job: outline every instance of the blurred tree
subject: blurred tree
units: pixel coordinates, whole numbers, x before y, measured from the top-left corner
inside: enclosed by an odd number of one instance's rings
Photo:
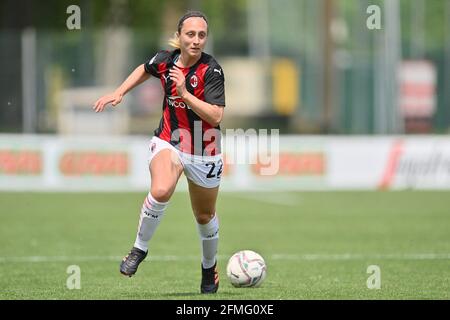
[[[423,33],[424,38],[424,47],[425,51],[433,51],[437,49],[442,50],[445,46],[444,38],[445,39],[446,4],[447,0],[440,0],[424,1],[423,11],[421,10],[420,1],[422,0],[401,0],[402,19],[401,23],[402,27],[402,38],[404,45],[404,51],[410,54],[410,48],[414,46],[415,40],[416,37]],[[416,21],[419,19],[423,21],[423,29],[418,31],[412,26],[421,21]]]
[[[223,54],[236,55],[244,55],[248,53],[248,45],[247,41],[248,37],[247,32],[247,0],[236,0],[232,1],[214,0],[203,0],[199,9],[203,10],[210,20],[212,40],[213,40],[215,50],[219,51]]]
[[[445,24],[446,18],[445,16],[447,0],[433,0],[429,1],[417,0],[400,0],[402,41],[404,45],[403,53],[410,54],[410,49],[416,41],[418,36],[417,31],[414,26],[419,18],[423,23],[424,29],[419,31],[424,34],[425,40],[424,47],[425,51],[432,51],[438,49],[443,49],[445,45]],[[356,38],[352,36],[356,29],[361,27],[365,28],[365,26],[357,26],[352,23],[352,19],[356,15],[367,17],[366,8],[357,5],[358,0],[341,0],[337,3],[339,9],[349,26],[353,26],[350,29],[350,37],[348,37],[348,44],[352,44]],[[369,2],[372,5],[377,5],[383,10],[385,0],[374,0]],[[383,15],[382,20],[382,27],[384,27],[385,20]]]
[[[44,1],[22,0],[2,0],[0,4],[0,13],[1,21],[0,27],[3,29],[22,29],[29,26],[33,26],[37,28],[50,29],[66,28],[66,22],[68,15],[65,10],[71,5],[76,5],[80,7],[82,16],[82,27],[86,28],[101,27],[113,24],[118,25],[118,24],[127,25],[134,28],[158,28],[160,24],[161,12],[164,2],[157,0],[63,0],[48,0]]]

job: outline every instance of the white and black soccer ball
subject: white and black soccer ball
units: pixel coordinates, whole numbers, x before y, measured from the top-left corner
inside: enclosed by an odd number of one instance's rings
[[[227,266],[227,276],[229,280],[234,287],[259,287],[266,277],[266,265],[264,260],[261,255],[253,251],[249,250],[243,250],[234,254],[229,260]]]

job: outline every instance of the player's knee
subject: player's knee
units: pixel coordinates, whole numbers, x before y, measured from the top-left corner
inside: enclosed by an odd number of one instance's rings
[[[209,223],[214,216],[214,212],[213,214],[205,213],[207,214],[198,214],[196,215],[196,219],[197,223],[203,225]]]
[[[169,188],[161,186],[157,186],[159,187],[152,187],[151,190],[151,194],[154,199],[159,202],[167,202],[169,201],[172,194],[172,190]]]

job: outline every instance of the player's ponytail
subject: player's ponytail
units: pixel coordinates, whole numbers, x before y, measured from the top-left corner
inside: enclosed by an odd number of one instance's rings
[[[175,49],[180,49],[181,47],[180,41],[178,36],[176,31],[173,36],[168,40],[168,44],[172,47],[177,48]]]

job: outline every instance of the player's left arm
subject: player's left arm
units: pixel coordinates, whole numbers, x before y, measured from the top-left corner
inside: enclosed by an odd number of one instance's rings
[[[217,127],[220,123],[223,117],[224,105],[220,105],[206,102],[199,99],[188,91],[185,84],[185,77],[183,73],[180,69],[175,66],[175,67],[170,70],[169,75],[176,85],[178,95],[184,100],[197,115],[212,126]]]

